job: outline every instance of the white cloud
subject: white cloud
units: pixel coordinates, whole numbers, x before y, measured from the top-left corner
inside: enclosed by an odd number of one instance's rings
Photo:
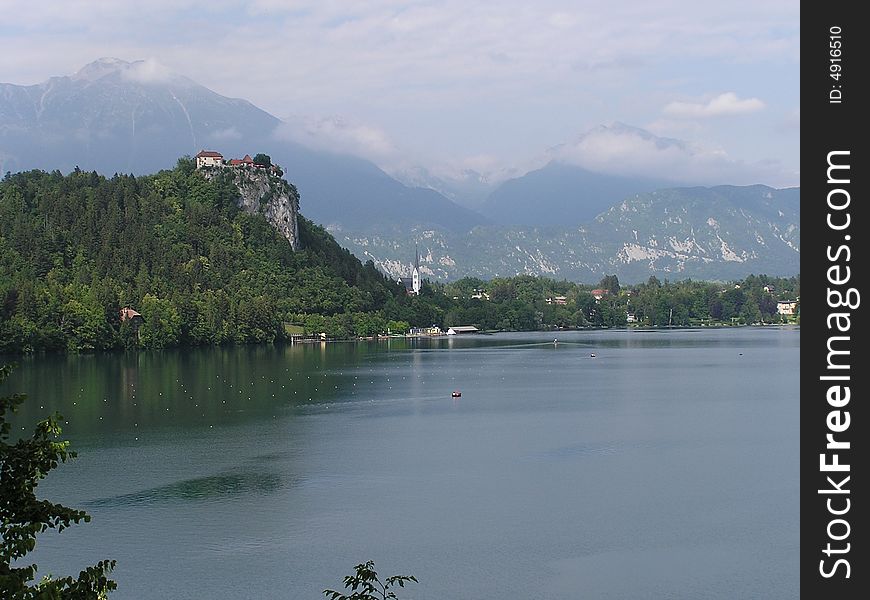
[[[502,163],[514,162],[560,140],[565,131],[615,118],[645,124],[659,116],[682,122],[757,108],[758,98],[712,98],[701,96],[715,84],[719,90],[750,90],[770,108],[762,114],[783,114],[797,103],[799,83],[799,5],[792,0],[741,0],[712,4],[686,0],[579,2],[556,0],[469,3],[464,0],[373,0],[355,3],[344,0],[153,0],[145,11],[139,3],[75,0],[38,3],[10,0],[0,39],[0,78],[9,83],[36,84],[52,76],[71,73],[100,56],[109,55],[129,60],[152,55],[158,59],[138,66],[127,75],[145,83],[159,81],[176,71],[228,97],[244,98],[273,114],[342,114],[352,118],[342,124],[307,122],[290,128],[301,139],[358,153],[371,150],[373,159],[413,148],[442,162],[469,155],[494,155]],[[798,164],[793,138],[784,143],[758,129],[753,144],[767,155],[783,156]],[[312,141],[315,130],[330,138],[329,144]],[[725,139],[707,130],[709,139]],[[717,119],[704,119],[712,128]]]
[[[734,92],[724,92],[703,103],[679,102],[671,102],[664,107],[663,112],[670,116],[678,118],[704,118],[751,113],[765,108],[765,103],[757,98],[740,99]]]
[[[361,123],[356,123],[341,117],[309,117],[290,117],[281,124],[276,133],[277,137],[291,140],[315,149],[360,156],[380,163],[394,158],[400,153],[384,130],[374,126]]]
[[[763,183],[774,186],[795,186],[799,180],[799,173],[787,170],[779,161],[772,160],[750,163],[734,159],[718,146],[667,138],[661,138],[641,129],[617,124],[597,128],[582,136],[572,143],[561,145],[551,150],[550,155],[554,160],[583,167],[589,170],[621,175],[640,176],[667,180],[683,184],[716,185],[726,183],[740,185]]]
[[[779,125],[779,129],[785,131],[793,131],[800,132],[800,107],[797,107],[788,113]]]
[[[217,141],[228,141],[241,139],[242,135],[236,127],[229,127],[222,129],[216,130],[208,134],[210,138]]]
[[[178,77],[172,70],[160,63],[156,59],[150,58],[149,59],[135,62],[122,71],[122,77],[128,80],[146,84],[164,83],[172,80]]]

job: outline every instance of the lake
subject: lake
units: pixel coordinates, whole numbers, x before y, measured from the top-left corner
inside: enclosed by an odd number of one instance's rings
[[[93,522],[41,536],[33,557],[43,574],[73,574],[103,558],[117,558],[115,599],[317,599],[324,588],[342,589],[342,577],[370,558],[381,575],[414,574],[420,582],[399,590],[398,597],[421,600],[744,598],[791,599],[799,596],[799,328],[747,328],[525,333],[417,340],[216,348],[134,354],[25,357],[3,389],[31,395],[21,413],[23,423],[57,409],[69,420],[63,431],[80,457],[52,472],[38,489],[45,497],[89,511]]]

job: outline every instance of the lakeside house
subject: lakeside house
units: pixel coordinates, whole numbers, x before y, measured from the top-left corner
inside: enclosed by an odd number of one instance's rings
[[[777,314],[785,316],[791,316],[795,315],[795,312],[798,302],[793,300],[789,300],[785,301],[777,301]]]
[[[456,335],[471,334],[475,334],[479,332],[478,328],[474,326],[454,326],[447,329],[447,335]]]
[[[144,321],[144,317],[138,312],[130,307],[125,307],[120,309],[119,314],[119,318],[121,322],[126,322],[128,321],[136,325],[140,324]]]
[[[429,327],[411,328],[408,335],[415,336],[440,336],[445,333],[436,325]]]

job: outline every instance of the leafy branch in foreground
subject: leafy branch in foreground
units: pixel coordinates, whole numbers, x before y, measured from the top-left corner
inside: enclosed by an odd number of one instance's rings
[[[61,463],[75,457],[75,452],[69,451],[69,441],[59,441],[61,417],[58,413],[38,423],[30,439],[10,440],[11,425],[5,417],[27,398],[22,394],[0,397],[0,597],[7,599],[88,600],[105,598],[117,585],[107,577],[115,565],[115,561],[105,560],[80,572],[78,578],[66,577],[55,579],[44,577],[36,584],[31,586],[38,568],[35,564],[12,566],[36,547],[36,535],[50,529],[61,531],[74,523],[89,522],[91,517],[83,511],[37,499],[35,490],[40,480]],[[9,365],[0,366],[0,385],[7,378],[12,369]]]
[[[397,597],[391,588],[397,585],[403,588],[406,582],[417,582],[416,576],[409,576],[395,575],[387,578],[382,582],[374,569],[374,561],[370,561],[355,566],[355,575],[344,576],[344,586],[352,592],[349,596],[338,591],[327,589],[322,593],[332,600],[379,600],[396,599]]]

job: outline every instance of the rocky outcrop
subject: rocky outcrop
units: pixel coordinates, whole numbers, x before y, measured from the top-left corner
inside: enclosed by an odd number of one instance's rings
[[[299,231],[298,227],[299,197],[296,188],[283,179],[265,169],[253,167],[225,167],[200,169],[204,176],[208,179],[220,176],[230,177],[240,194],[237,203],[242,210],[252,214],[262,214],[273,227],[287,239],[294,251],[299,249]]]

